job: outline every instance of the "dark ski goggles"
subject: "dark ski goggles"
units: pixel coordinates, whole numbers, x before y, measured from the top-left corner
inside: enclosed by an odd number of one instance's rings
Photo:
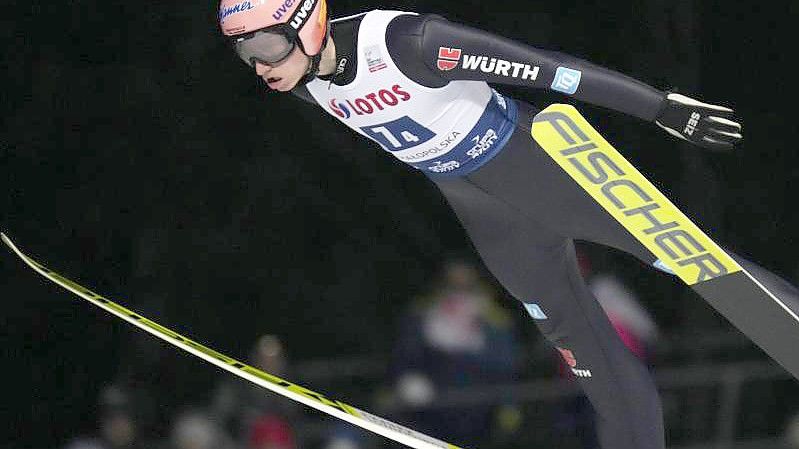
[[[292,28],[286,24],[281,24],[263,29],[244,35],[235,37],[233,41],[235,51],[244,62],[253,67],[255,66],[256,61],[271,65],[281,62],[288,57],[297,45],[299,40],[297,32]]]

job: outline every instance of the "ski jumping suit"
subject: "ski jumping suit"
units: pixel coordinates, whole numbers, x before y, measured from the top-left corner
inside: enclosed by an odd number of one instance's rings
[[[464,227],[487,267],[501,284],[527,308],[543,335],[562,353],[597,412],[598,437],[604,449],[664,449],[665,443],[659,395],[647,369],[623,344],[602,309],[587,288],[578,270],[573,241],[578,238],[620,249],[653,266],[656,258],[580,188],[530,137],[531,120],[538,110],[528,104],[503,96],[489,87],[488,83],[510,84],[557,91],[577,99],[653,122],[663,102],[664,93],[631,78],[566,55],[541,50],[431,15],[378,10],[333,21],[332,28],[338,66],[335,75],[317,78],[293,93],[318,105],[357,132],[377,142],[386,151],[424,173],[438,186]],[[797,298],[796,290],[772,274],[739,258],[739,263],[780,294]]]

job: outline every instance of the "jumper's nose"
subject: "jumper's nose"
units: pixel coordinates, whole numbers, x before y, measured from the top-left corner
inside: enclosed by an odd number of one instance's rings
[[[272,67],[259,61],[255,61],[255,70],[258,76],[262,77],[272,69]]]

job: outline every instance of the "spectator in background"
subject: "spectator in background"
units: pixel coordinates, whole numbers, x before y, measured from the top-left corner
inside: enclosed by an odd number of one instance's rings
[[[143,412],[141,405],[132,397],[132,393],[120,386],[112,384],[103,388],[99,395],[97,409],[98,423],[99,427],[94,435],[78,437],[66,445],[66,449],[134,449],[147,448],[147,444],[142,443],[140,436],[142,432]],[[137,391],[137,396],[144,393]]]
[[[784,449],[799,449],[799,412],[790,418],[787,423],[783,437]]]
[[[657,325],[646,308],[642,306],[636,293],[631,289],[616,275],[606,272],[595,272],[591,262],[585,251],[578,247],[577,252],[579,269],[593,295],[598,301],[627,348],[645,362],[649,362],[650,353],[657,341],[659,333]]]
[[[414,302],[400,324],[399,336],[394,347],[391,374],[400,408],[409,411],[406,419],[424,432],[475,445],[495,435],[501,429],[494,425],[499,411],[493,404],[469,405],[458,405],[457,409],[427,408],[440,392],[450,389],[506,383],[516,380],[518,355],[518,346],[514,323],[509,314],[497,305],[495,295],[474,265],[461,260],[449,260],[444,264],[442,276],[430,295]]]
[[[283,417],[276,415],[263,415],[254,420],[251,425],[248,432],[247,449],[299,449],[294,432],[291,425]]]
[[[173,424],[169,437],[169,449],[235,449],[236,446],[230,437],[219,424],[206,413],[200,410],[190,409],[179,414]]]
[[[288,399],[265,390],[258,386],[237,377],[228,376],[217,389],[212,400],[212,413],[236,439],[242,440],[247,438],[254,422],[266,415],[279,417],[297,425],[301,418],[301,410],[299,404]],[[273,375],[280,377],[291,377],[289,364],[284,345],[278,337],[273,335],[264,335],[257,339],[250,354],[249,363],[254,367]]]
[[[362,429],[344,421],[338,421],[333,423],[329,431],[329,434],[322,445],[322,449],[364,449],[371,446],[373,436]]]
[[[597,299],[624,343],[633,353],[646,363],[650,362],[651,351],[656,342],[658,335],[657,325],[645,308],[641,306],[636,294],[616,276],[608,273],[594,275],[589,281],[589,286],[592,292]]]

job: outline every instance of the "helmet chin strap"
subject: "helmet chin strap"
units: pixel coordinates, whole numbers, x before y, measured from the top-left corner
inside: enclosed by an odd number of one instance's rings
[[[327,29],[324,36],[322,44],[319,51],[316,55],[310,57],[310,64],[308,70],[304,76],[298,81],[297,86],[303,86],[317,77],[321,60],[322,54],[327,45],[331,33],[330,30],[330,23],[328,19],[327,24]],[[304,47],[300,49],[305,53]]]
[[[299,86],[304,85],[310,82],[317,77],[321,60],[321,50],[320,53],[314,56],[310,57],[310,64],[308,70],[304,76],[298,81],[297,85]]]

